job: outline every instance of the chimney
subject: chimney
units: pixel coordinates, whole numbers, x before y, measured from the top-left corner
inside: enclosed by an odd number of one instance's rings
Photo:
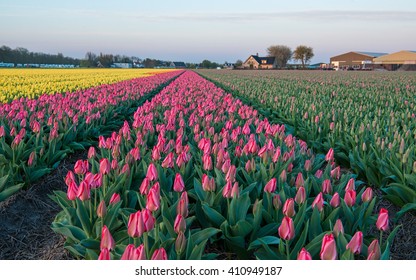
[[[259,55],[257,51],[256,56],[258,56]]]

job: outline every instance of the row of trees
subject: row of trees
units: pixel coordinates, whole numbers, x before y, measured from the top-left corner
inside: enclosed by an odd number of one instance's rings
[[[303,69],[307,63],[314,57],[313,48],[304,45],[300,45],[292,52],[291,48],[285,45],[271,45],[267,50],[269,56],[275,57],[277,66],[279,68],[284,68],[289,60],[293,59],[301,62]]]
[[[62,53],[54,54],[47,54],[39,52],[31,52],[25,48],[20,47],[13,49],[4,45],[0,47],[0,62],[8,63],[27,64],[66,64],[79,65],[80,61],[79,59],[75,59],[70,57],[65,57]]]

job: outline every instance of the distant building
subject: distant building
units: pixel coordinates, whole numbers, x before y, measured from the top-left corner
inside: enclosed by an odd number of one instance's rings
[[[276,68],[276,64],[275,57],[261,57],[258,54],[254,55],[250,55],[250,57],[246,59],[246,60],[242,65],[244,69],[271,69]]]
[[[111,66],[111,68],[132,68],[132,64],[130,63],[113,63]]]
[[[397,52],[377,57],[373,60],[375,69],[383,68],[391,71],[400,70],[411,70],[416,71],[416,51],[410,51],[404,50]]]
[[[233,63],[231,63],[225,62],[223,66],[224,69],[234,69],[235,68],[235,64]]]
[[[308,65],[306,68],[310,70],[319,70],[323,69],[327,67],[327,64],[322,62],[321,63],[317,63]]]
[[[183,62],[171,62],[170,65],[171,68],[181,69],[186,68],[186,64]]]
[[[381,56],[385,55],[388,53],[369,52],[354,51],[342,54],[330,58],[330,62],[335,70],[361,70],[365,69],[366,65],[372,64],[374,59]]]

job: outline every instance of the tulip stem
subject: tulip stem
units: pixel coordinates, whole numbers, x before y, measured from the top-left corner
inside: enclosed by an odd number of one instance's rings
[[[148,235],[148,232],[144,232],[143,235],[143,241],[146,255],[146,259],[149,259],[150,258],[149,253]]]
[[[286,240],[286,250],[287,260],[290,260],[289,243],[289,240]]]
[[[382,242],[383,232],[384,231],[380,230],[380,243],[379,241],[380,245],[380,248],[382,248]]]

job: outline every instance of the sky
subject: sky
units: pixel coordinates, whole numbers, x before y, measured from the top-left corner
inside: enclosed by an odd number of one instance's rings
[[[293,50],[299,45],[306,45],[312,47],[315,55],[311,62],[328,62],[331,56],[351,51],[392,52],[403,50],[416,50],[416,0],[299,0],[284,1],[276,0],[211,0],[207,1],[187,0],[155,0],[151,1],[135,0],[74,0],[68,1],[46,0],[0,0],[0,45],[6,45],[12,48],[23,47],[31,51],[55,54],[59,52],[72,57],[83,58],[88,51],[136,56],[142,58],[154,58],[172,61],[199,62],[205,59],[217,62],[234,62],[238,59],[245,60],[251,54],[267,55],[267,47],[274,45],[287,45]]]

